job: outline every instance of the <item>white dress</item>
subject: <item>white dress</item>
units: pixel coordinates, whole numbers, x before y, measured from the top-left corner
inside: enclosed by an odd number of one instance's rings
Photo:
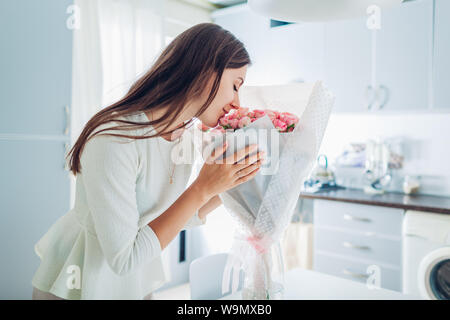
[[[74,207],[68,212],[59,218],[35,245],[35,251],[42,261],[33,277],[32,282],[33,287],[65,299],[143,299],[166,282],[161,256],[161,248],[158,238],[148,224],[171,206],[187,187],[193,166],[192,161],[176,165],[173,177],[173,184],[169,184],[169,167],[171,172],[173,163],[169,160],[171,151],[177,141],[168,141],[161,137],[135,140],[120,137],[96,136],[86,143],[81,158],[81,173],[76,175],[76,195]],[[132,131],[122,131],[131,135],[146,135],[153,134],[152,128],[147,127]],[[184,229],[206,223],[199,218],[198,212],[189,220]],[[126,117],[133,121],[149,121],[144,113]],[[185,139],[187,129],[181,138],[181,143],[191,143],[193,154],[197,154],[190,139]],[[110,123],[103,125],[96,130],[114,125]],[[117,133],[121,131],[106,131]]]

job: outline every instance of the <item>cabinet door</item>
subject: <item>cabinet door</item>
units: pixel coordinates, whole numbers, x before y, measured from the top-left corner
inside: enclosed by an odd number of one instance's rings
[[[377,82],[387,88],[388,92],[387,102],[383,109],[387,111],[398,110],[415,110],[428,108],[429,102],[430,67],[431,63],[432,7],[433,2],[429,0],[422,0],[404,3],[398,8],[387,10],[381,12],[381,30],[377,31],[376,40],[376,58]],[[364,18],[326,23],[325,28],[325,81],[336,95],[335,111],[357,112],[366,110],[367,103],[366,92],[371,81],[372,33],[366,26],[367,17]]]
[[[403,111],[427,109],[429,105],[432,37],[432,20],[433,0],[421,0],[419,1],[405,2],[397,8],[381,12],[381,29],[378,33],[377,38],[378,53],[377,62],[379,83],[387,88],[389,92],[387,103],[384,107],[385,110],[399,110]]]
[[[367,106],[365,95],[367,87],[370,83],[371,57],[371,35],[366,26],[366,18],[330,22],[325,24],[324,31],[325,40],[324,65],[324,79],[325,83],[336,96],[334,111],[353,112],[358,112],[365,111]]]
[[[242,41],[249,41],[249,43],[256,43],[253,38],[264,39],[264,34],[270,27],[270,19],[251,11],[247,4],[242,4],[223,9],[220,9],[213,12],[211,16],[215,23],[230,31],[238,38]]]
[[[266,80],[276,83],[284,83],[292,81],[301,81],[310,82],[323,79],[323,63],[324,41],[323,43],[324,30],[323,23],[299,23],[270,28],[266,38],[266,59],[262,68],[265,69],[269,79]]]
[[[13,1],[0,1],[0,15],[2,26],[0,30],[0,39],[2,39],[2,50],[0,62],[0,94],[1,98],[0,119],[0,133],[29,134],[42,134],[55,135],[64,133],[65,119],[64,107],[70,104],[71,89],[72,47],[72,31],[67,28],[66,21],[70,15],[65,12],[73,0],[15,0]]]
[[[253,64],[248,70],[246,84],[259,85],[281,84],[293,81],[310,81],[321,80],[323,76],[323,23],[291,24],[270,28],[270,19],[253,12],[245,4],[215,11],[212,15],[214,22],[229,30],[245,44]]]
[[[267,48],[271,45],[267,40],[267,34],[270,28],[270,19],[255,13],[249,9],[248,4],[244,4],[217,10],[212,13],[212,18],[214,22],[235,35],[245,46],[249,54],[252,61],[252,66],[248,68],[246,79],[246,85],[258,85],[266,83],[266,79],[270,79],[270,72],[267,72],[267,59],[268,55]]]
[[[433,108],[440,109],[450,110],[450,49],[450,1],[446,0],[436,0],[435,11],[434,40],[434,59],[433,82],[434,97]]]
[[[64,116],[64,106],[69,104],[71,99],[72,31],[66,28],[67,8],[74,1],[70,0],[15,0],[13,1],[0,1],[0,20],[2,24],[0,35],[2,42],[2,59],[0,59],[0,95],[2,99],[0,112],[0,214],[2,221],[0,225],[0,250],[1,254],[0,283],[0,299],[32,299],[32,278],[41,261],[34,251],[34,245],[48,230],[55,221],[70,209],[70,177],[64,168],[65,142],[69,142],[69,136],[63,134],[65,125]]]
[[[69,210],[70,202],[70,182],[68,174],[63,168],[65,148],[63,142],[47,141],[10,141],[0,140],[0,150],[1,154],[0,163],[0,214],[2,221],[0,225],[0,249],[2,256],[2,261],[0,277],[0,299],[31,299],[32,288],[31,280],[40,263],[39,258],[34,251],[34,245],[47,231],[55,221]]]

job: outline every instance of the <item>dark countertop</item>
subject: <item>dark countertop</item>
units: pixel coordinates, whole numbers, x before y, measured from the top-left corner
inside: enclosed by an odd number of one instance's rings
[[[374,195],[366,194],[363,190],[357,189],[350,189],[327,190],[313,193],[302,192],[300,195],[301,198],[310,199],[319,199],[354,203],[388,207],[430,212],[446,214],[450,214],[450,197],[446,197],[426,195],[407,195],[400,193],[387,192],[381,195]]]

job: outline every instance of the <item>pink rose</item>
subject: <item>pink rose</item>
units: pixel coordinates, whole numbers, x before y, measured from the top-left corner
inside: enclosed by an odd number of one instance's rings
[[[256,109],[253,111],[256,118],[259,118],[265,115],[267,113],[264,110]]]
[[[229,120],[228,125],[232,127],[230,128],[237,129],[239,125],[239,119],[235,119],[237,118]]]
[[[238,124],[239,128],[242,128],[246,126],[252,122],[250,118],[248,116],[244,116],[244,117],[240,119]]]
[[[281,113],[277,111],[273,111],[277,119],[281,119],[280,118]]]
[[[229,119],[226,117],[221,117],[220,120],[220,125],[225,126],[227,126],[229,122]]]
[[[286,112],[284,112],[280,114],[278,119],[286,123],[286,124],[288,128],[293,127],[298,123],[299,119],[296,115]],[[289,130],[288,132],[290,132]]]
[[[226,116],[228,120],[237,119],[238,114],[236,113],[238,112],[232,112],[231,110],[231,112],[226,115]]]
[[[273,124],[277,130],[278,129],[281,132],[285,131],[287,127],[286,123],[278,119],[274,119],[276,120],[273,120]]]
[[[288,127],[292,125],[294,125],[298,123],[298,118],[294,117],[287,117],[286,121],[285,121]]]
[[[245,107],[241,107],[237,109],[238,117],[243,118],[241,117],[247,116],[248,112],[249,112],[249,108]]]

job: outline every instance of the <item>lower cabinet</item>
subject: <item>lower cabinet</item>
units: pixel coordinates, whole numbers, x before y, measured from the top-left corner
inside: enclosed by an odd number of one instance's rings
[[[396,291],[402,291],[402,264],[401,260],[402,254],[402,246],[401,233],[404,210],[399,209],[322,200],[314,200],[314,246],[313,269],[317,271],[359,282],[365,283]]]
[[[381,264],[357,261],[352,259],[320,252],[316,252],[314,256],[314,269],[317,271],[355,281],[372,285],[378,285],[383,288],[401,292],[401,270],[398,268],[392,268]]]

